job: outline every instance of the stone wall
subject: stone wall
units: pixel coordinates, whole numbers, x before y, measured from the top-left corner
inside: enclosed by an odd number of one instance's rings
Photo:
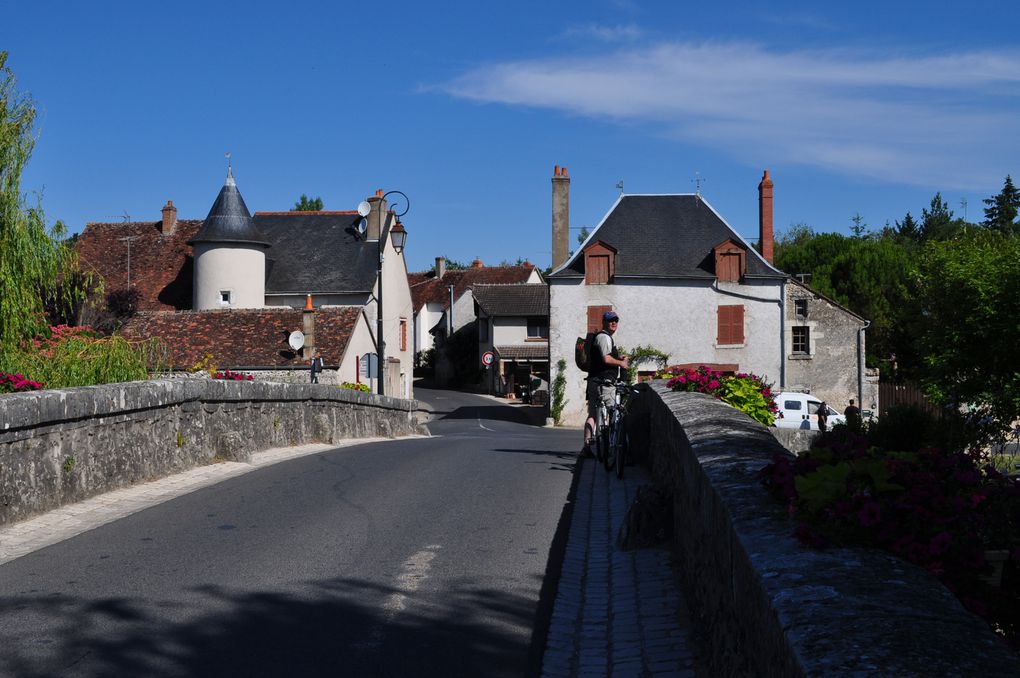
[[[803,546],[792,536],[794,523],[760,483],[758,473],[776,453],[789,454],[765,428],[738,411],[706,395],[672,392],[656,381],[635,402],[636,444],[645,443],[653,476],[673,489],[675,516],[675,548],[678,567],[699,635],[706,639],[705,658],[711,675],[742,676],[880,675],[901,676],[1020,675],[1020,662],[993,634],[985,623],[967,612],[945,587],[923,570],[882,552],[853,549],[812,550]]]
[[[179,379],[0,395],[0,526],[111,490],[175,473],[220,459],[246,461],[254,451],[276,447],[375,436],[393,437],[426,432],[417,419],[417,402],[378,396],[327,385],[232,382],[202,379]]]

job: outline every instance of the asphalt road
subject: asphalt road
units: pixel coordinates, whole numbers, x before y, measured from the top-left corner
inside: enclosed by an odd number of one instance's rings
[[[539,428],[520,422],[521,409],[469,394],[418,389],[416,395],[435,409],[431,438],[384,442],[339,449],[271,466],[167,502],[0,566],[0,674],[20,677],[53,676],[524,676],[542,583],[554,534],[568,495],[577,446],[578,432]]]

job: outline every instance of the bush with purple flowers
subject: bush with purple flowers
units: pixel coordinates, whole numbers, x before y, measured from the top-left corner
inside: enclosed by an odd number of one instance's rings
[[[762,472],[762,480],[771,493],[786,504],[788,513],[798,522],[794,534],[803,542],[818,549],[835,544],[882,548],[928,570],[953,592],[967,608],[989,621],[1015,647],[1020,647],[1020,584],[1008,562],[1002,588],[994,590],[987,579],[993,568],[986,560],[987,551],[1009,550],[1015,563],[1020,553],[1020,479],[999,473],[981,449],[949,452],[933,447],[904,451],[883,450],[865,435],[841,428],[821,436],[815,447],[794,458],[778,455]]]
[[[745,373],[726,374],[703,365],[696,368],[687,368],[680,366],[672,366],[657,374],[655,378],[668,379],[667,386],[675,391],[706,393],[713,396],[742,411],[761,423],[770,426],[774,423],[778,407],[775,402],[770,383],[757,375]]]
[[[42,389],[43,384],[26,378],[21,374],[12,374],[4,372],[0,372],[0,393],[12,393],[36,390]]]
[[[213,379],[221,380],[244,381],[253,381],[254,379],[253,375],[247,375],[242,373],[234,372],[230,370],[225,370],[223,371],[217,371],[212,375]]]

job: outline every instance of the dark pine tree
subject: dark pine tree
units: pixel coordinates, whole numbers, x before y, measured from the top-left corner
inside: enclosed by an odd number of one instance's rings
[[[1017,216],[1020,209],[1020,193],[1014,185],[1009,174],[1007,175],[1002,189],[999,194],[983,201],[988,207],[984,209],[985,216],[984,225],[990,228],[1008,234],[1020,233],[1020,226],[1017,222]]]

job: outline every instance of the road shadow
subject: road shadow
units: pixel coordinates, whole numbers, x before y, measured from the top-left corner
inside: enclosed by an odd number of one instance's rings
[[[0,614],[5,621],[0,633],[0,674],[28,678],[59,676],[400,676],[507,676],[520,677],[527,672],[529,650],[528,629],[535,623],[535,600],[504,591],[477,587],[466,581],[440,604],[420,603],[400,610],[401,591],[364,581],[343,578],[295,585],[292,591],[238,591],[210,585],[181,592],[180,600],[144,600],[125,597],[89,600],[67,595],[23,595],[0,599]],[[188,614],[198,604],[205,612]]]
[[[486,421],[502,421],[531,426],[542,426],[545,422],[545,413],[543,408],[524,406],[494,405],[492,406],[464,406],[443,413],[435,412],[437,416],[441,414],[439,420],[471,420],[478,419]]]

